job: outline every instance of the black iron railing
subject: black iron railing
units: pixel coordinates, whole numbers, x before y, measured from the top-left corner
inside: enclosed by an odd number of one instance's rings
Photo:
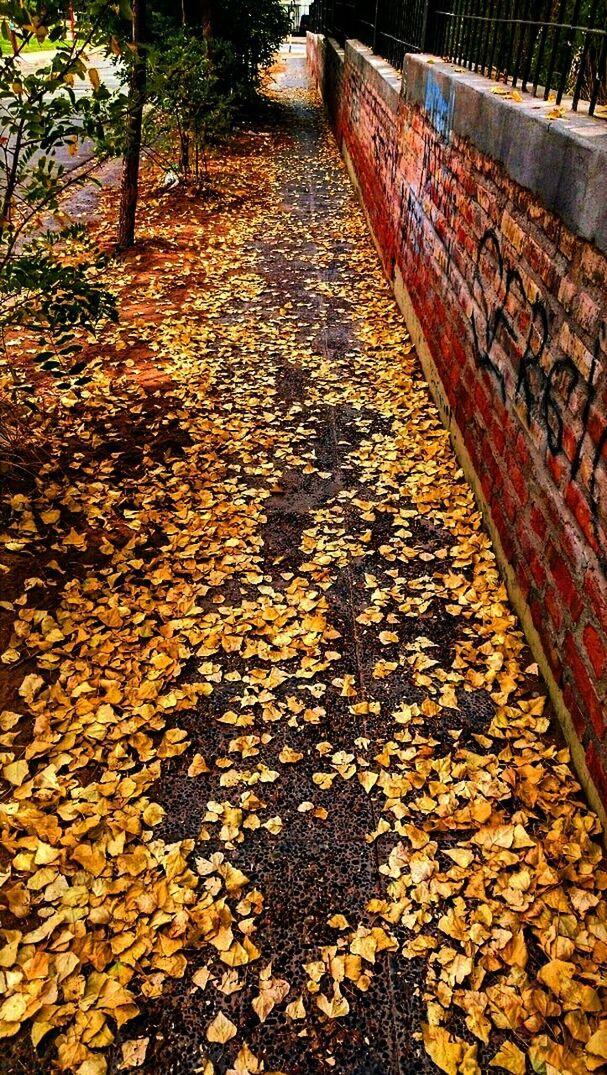
[[[449,4],[442,0],[316,0],[312,7],[312,24],[317,31],[336,37],[342,44],[346,38],[357,38],[399,69],[407,52],[432,52],[471,70],[560,104],[565,95],[572,96],[574,110],[583,102],[591,114],[603,114],[607,98],[607,0],[453,0]]]

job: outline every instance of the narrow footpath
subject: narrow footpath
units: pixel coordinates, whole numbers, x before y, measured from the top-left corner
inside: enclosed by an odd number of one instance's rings
[[[3,764],[10,791],[0,803],[0,824],[13,861],[0,958],[6,998],[0,1009],[1,1072],[164,1075],[408,1075],[506,1072],[575,1075],[601,1069],[607,1058],[607,902],[598,823],[584,803],[561,742],[551,727],[542,683],[509,605],[481,519],[441,424],[300,56],[275,73],[267,120],[225,157],[217,205],[160,194],[149,201],[140,246],[114,276],[124,315],[102,343],[86,397],[66,405],[66,426],[31,495],[16,499],[3,543],[23,568],[11,592],[13,633],[4,642],[15,663],[15,695],[2,700]]]

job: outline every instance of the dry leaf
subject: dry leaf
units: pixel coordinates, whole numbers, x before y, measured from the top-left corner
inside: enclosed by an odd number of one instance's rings
[[[129,1041],[122,1044],[122,1068],[132,1069],[142,1065],[145,1059],[147,1049],[149,1042],[149,1037]]]
[[[224,1044],[236,1036],[237,1030],[235,1025],[220,1011],[208,1026],[206,1032],[206,1037],[208,1041]]]

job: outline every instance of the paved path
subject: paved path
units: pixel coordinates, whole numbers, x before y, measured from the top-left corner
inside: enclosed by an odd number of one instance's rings
[[[602,1004],[579,991],[560,1005],[556,970],[595,996],[606,941],[596,829],[544,716],[544,692],[500,584],[490,546],[433,404],[316,99],[310,95],[303,60],[294,57],[277,81],[277,124],[253,139],[242,168],[260,181],[257,202],[217,215],[215,238],[198,229],[195,208],[172,216],[161,203],[143,228],[151,250],[156,219],[164,224],[163,260],[124,293],[140,312],[114,338],[152,347],[151,391],[166,390],[172,412],[137,423],[128,455],[110,429],[106,460],[98,431],[94,467],[71,476],[70,499],[94,479],[100,520],[122,504],[130,551],[105,549],[99,584],[86,576],[90,594],[116,586],[114,612],[101,617],[116,647],[136,611],[137,631],[128,635],[129,669],[112,659],[113,692],[124,701],[138,687],[155,637],[178,646],[182,680],[201,696],[194,711],[167,700],[160,723],[187,732],[188,750],[163,744],[161,779],[146,793],[167,811],[153,837],[180,842],[200,880],[195,895],[183,860],[172,860],[170,888],[185,904],[179,920],[151,919],[163,950],[150,952],[147,904],[139,892],[137,974],[126,956],[111,972],[133,991],[141,1011],[105,1050],[111,1073],[122,1071],[123,1047],[143,1050],[137,1072],[151,1075],[278,1073],[297,1075],[415,1075],[439,1070],[479,1075],[501,1049],[514,1073],[530,1054],[537,1071],[584,1072],[582,1053]],[[112,773],[120,772],[135,747],[147,761],[156,749],[143,730],[112,751]],[[97,909],[96,928],[113,936],[111,952],[124,952],[121,923],[133,921],[118,900],[110,921]],[[95,682],[95,650],[88,651],[64,683]],[[73,594],[69,606],[71,630],[86,640],[88,629]],[[49,1071],[50,1053],[9,1070]],[[154,677],[167,676],[176,663],[155,654]],[[107,758],[96,730],[96,781]],[[150,328],[150,310],[167,316],[159,331]],[[71,751],[79,750],[79,728],[70,723]],[[146,882],[152,901],[159,898],[153,871]],[[121,495],[103,492],[110,471]],[[94,957],[104,967],[100,935]]]

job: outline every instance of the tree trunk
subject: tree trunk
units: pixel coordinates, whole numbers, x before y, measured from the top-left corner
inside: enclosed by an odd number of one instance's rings
[[[209,39],[212,35],[212,0],[201,0],[201,13],[202,29],[204,38]]]
[[[203,37],[209,39],[212,35],[212,0],[182,0],[182,16],[184,25],[201,28]]]
[[[145,51],[146,31],[146,0],[133,0],[132,39],[136,49],[135,58],[130,81],[127,127],[127,145],[123,165],[120,210],[118,232],[118,248],[123,250],[134,245],[136,213],[138,198],[142,121],[146,87],[146,55]]]

